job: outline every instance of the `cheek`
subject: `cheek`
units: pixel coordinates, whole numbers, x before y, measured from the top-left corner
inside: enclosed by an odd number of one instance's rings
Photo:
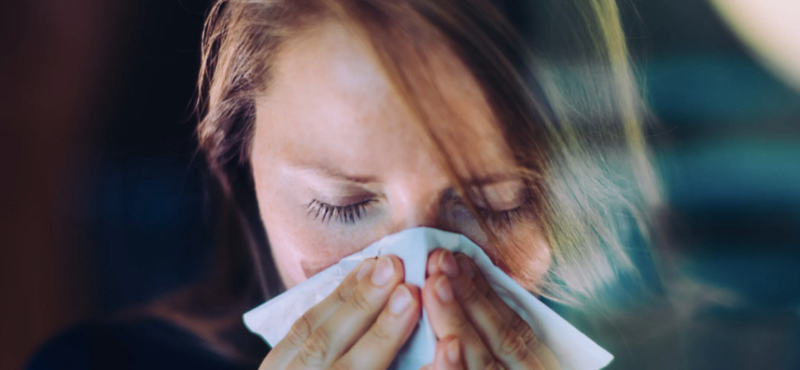
[[[350,250],[347,244],[336,240],[314,231],[307,226],[297,222],[292,222],[291,218],[287,217],[282,219],[264,219],[264,223],[267,230],[271,250],[283,281],[287,288],[293,287],[327,267],[332,265],[345,256],[351,254],[356,250]]]
[[[510,231],[498,234],[499,243],[503,251],[498,252],[501,262],[501,267],[522,286],[531,291],[537,291],[552,263],[552,253],[546,238],[540,227],[534,223],[517,226]]]
[[[551,251],[544,235],[537,223],[532,219],[518,223],[509,229],[496,229],[494,233],[498,240],[496,246],[490,243],[489,238],[473,215],[464,207],[459,207],[453,210],[450,221],[452,231],[463,234],[482,248],[499,267],[527,289],[533,290],[540,285],[551,263]]]
[[[366,223],[357,227],[341,227],[334,223],[325,224],[308,216],[304,200],[292,198],[292,192],[273,192],[278,183],[265,186],[257,183],[257,192],[262,221],[267,232],[271,251],[284,284],[290,288],[339,261],[339,260],[364,248],[382,236],[382,229]]]

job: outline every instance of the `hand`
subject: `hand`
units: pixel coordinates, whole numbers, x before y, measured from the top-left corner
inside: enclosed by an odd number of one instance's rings
[[[539,342],[531,329],[494,291],[471,259],[463,254],[454,255],[445,249],[438,249],[429,255],[427,267],[428,277],[423,288],[423,303],[434,332],[439,339],[434,360],[425,370],[474,369],[560,369],[558,362],[550,350]]]
[[[383,256],[364,261],[347,276],[334,292],[309,310],[295,322],[287,336],[271,350],[259,369],[386,369],[403,343],[407,340],[420,317],[421,309],[418,287],[403,283],[404,271],[402,263],[396,256]]]

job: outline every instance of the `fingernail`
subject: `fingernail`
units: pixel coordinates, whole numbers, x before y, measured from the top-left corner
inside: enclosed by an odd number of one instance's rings
[[[371,278],[373,284],[377,286],[382,286],[388,283],[394,273],[392,260],[387,256],[380,256],[377,262]]]
[[[474,278],[475,273],[469,261],[467,256],[465,255],[459,255],[457,259],[458,264],[461,270],[462,271],[468,275],[470,279]]]
[[[447,276],[440,276],[436,282],[434,287],[438,296],[441,301],[446,302],[450,302],[453,298],[453,294]]]
[[[397,314],[401,313],[408,307],[411,300],[411,296],[409,291],[404,285],[400,285],[393,293],[390,299],[389,309],[391,313]]]
[[[459,271],[458,267],[452,253],[445,250],[440,253],[439,260],[439,267],[444,274],[451,278],[457,277]]]
[[[361,280],[363,276],[365,276],[372,268],[375,264],[375,260],[374,259],[370,259],[363,262],[356,276],[357,280]]]
[[[458,339],[455,339],[448,343],[446,350],[448,361],[452,364],[457,364],[459,360],[460,356],[459,352],[460,350]]]

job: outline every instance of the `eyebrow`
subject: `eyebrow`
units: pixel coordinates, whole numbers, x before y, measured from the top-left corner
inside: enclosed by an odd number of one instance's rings
[[[522,177],[507,173],[497,173],[475,178],[465,181],[466,185],[482,187],[483,186],[493,185],[506,182],[515,181],[523,181]]]
[[[330,178],[338,179],[359,184],[366,184],[378,182],[378,178],[374,176],[349,174],[339,169],[322,164],[313,164],[311,165],[303,165],[291,166],[295,169],[317,173]],[[482,187],[512,181],[522,181],[522,178],[511,173],[497,173],[464,180],[465,185],[470,186]]]
[[[322,175],[326,177],[338,179],[360,184],[365,184],[377,182],[377,178],[375,176],[359,175],[349,174],[339,169],[334,168],[321,164],[314,164],[312,165],[304,165],[292,166],[292,168],[303,171],[314,172]]]

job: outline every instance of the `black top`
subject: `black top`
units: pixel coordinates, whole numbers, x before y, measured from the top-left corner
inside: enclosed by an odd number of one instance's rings
[[[258,368],[259,362],[242,363],[226,358],[212,351],[195,335],[168,322],[154,318],[143,318],[134,320],[83,324],[67,331],[52,339],[37,351],[28,366],[28,370],[67,370],[104,369],[127,370],[171,370],[182,369],[205,370],[249,370]],[[264,353],[268,350],[265,344]]]

